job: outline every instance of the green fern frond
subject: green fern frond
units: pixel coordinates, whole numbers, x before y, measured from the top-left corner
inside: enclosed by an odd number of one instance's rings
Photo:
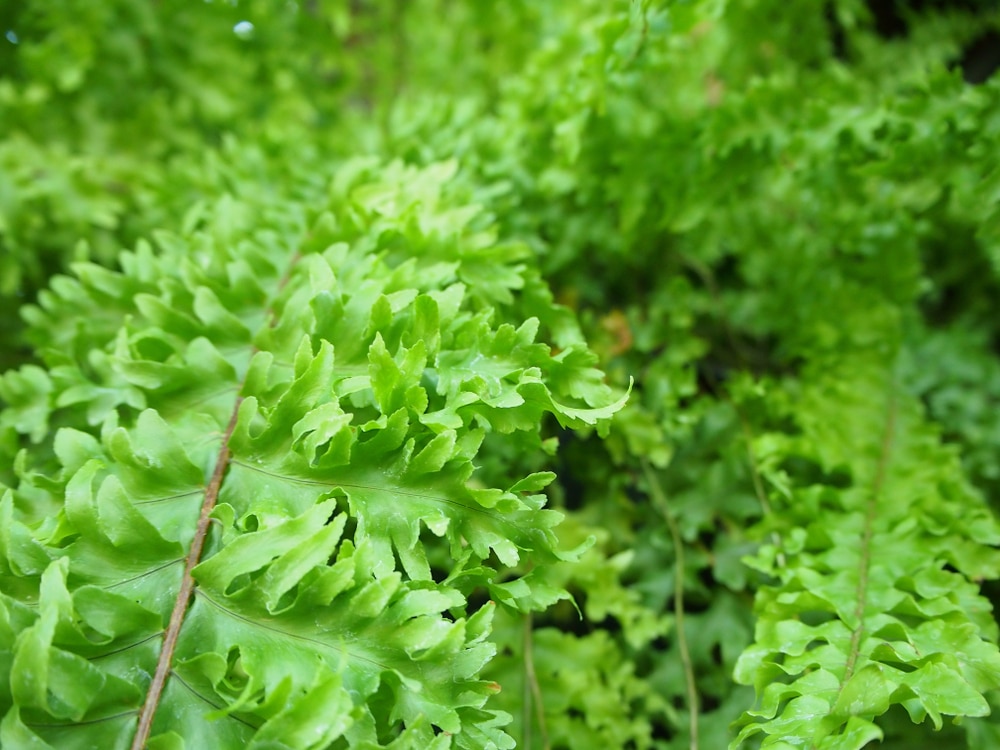
[[[581,348],[555,354],[536,338],[539,320],[515,327],[501,320],[527,268],[516,255],[485,285],[475,272],[495,236],[477,208],[436,207],[454,169],[386,171],[400,182],[355,185],[348,198],[334,198],[303,242],[290,230],[297,222],[255,228],[252,206],[224,199],[202,227],[124,255],[117,273],[85,265],[41,300],[31,322],[38,335],[61,330],[60,348],[46,351],[48,370],[32,366],[4,376],[4,425],[37,443],[18,457],[16,480],[4,496],[0,557],[3,669],[1,743],[12,747],[127,746],[300,747],[511,747],[503,715],[488,707],[498,686],[479,677],[495,650],[488,640],[493,603],[470,605],[475,590],[527,612],[566,595],[527,576],[510,579],[514,565],[542,566],[574,555],[559,548],[553,528],[562,516],[544,508],[549,473],[508,480],[509,489],[475,486],[473,463],[486,432],[537,431],[546,412],[568,427],[599,424],[620,407]],[[408,261],[378,246],[393,234],[406,237]],[[66,326],[76,309],[101,310],[93,326]],[[433,569],[427,551],[451,560],[447,571]]]
[[[755,685],[759,706],[745,714],[734,747],[756,735],[764,735],[763,747],[792,747],[791,738],[819,749],[856,750],[883,736],[877,720],[893,706],[901,706],[917,724],[929,717],[935,728],[941,728],[944,716],[984,717],[990,710],[984,694],[1000,687],[1000,654],[990,603],[979,594],[977,581],[1000,574],[1000,526],[963,477],[956,452],[943,446],[912,397],[902,391],[893,369],[877,357],[858,355],[803,382],[796,401],[797,434],[766,434],[754,445],[780,508],[780,518],[765,519],[762,529],[777,535],[778,543],[765,543],[749,563],[776,580],[756,594],[756,641],[742,655],[734,672],[738,682]],[[820,473],[809,481],[795,466],[816,465]]]

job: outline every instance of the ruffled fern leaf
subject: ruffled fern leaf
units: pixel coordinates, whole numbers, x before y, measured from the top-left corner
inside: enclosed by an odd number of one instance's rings
[[[857,355],[803,383],[795,406],[797,434],[773,433],[758,437],[755,447],[782,516],[764,524],[781,542],[765,544],[750,563],[776,580],[756,594],[756,641],[741,655],[735,679],[756,688],[759,706],[744,715],[734,747],[756,736],[763,735],[762,747],[857,750],[884,736],[877,719],[895,707],[901,707],[916,724],[928,719],[940,730],[944,716],[975,717],[990,713],[985,694],[1000,687],[1000,654],[989,601],[979,594],[977,581],[1000,574],[1000,529],[988,508],[965,481],[956,452],[943,446],[913,398],[901,390],[891,368],[871,357]]]
[[[570,347],[557,355],[536,338],[541,322],[532,318],[516,326],[504,321],[526,267],[516,256],[482,287],[475,284],[485,238],[494,237],[476,207],[442,207],[415,194],[388,209],[385,196],[407,192],[379,183],[337,194],[303,241],[296,238],[294,221],[254,228],[252,211],[224,202],[199,230],[158,239],[162,249],[124,255],[118,273],[80,266],[75,279],[58,283],[29,317],[36,331],[62,330],[45,368],[29,367],[4,377],[4,425],[36,443],[16,460],[16,477],[0,503],[0,683],[11,688],[0,696],[0,742],[4,747],[219,748],[513,747],[502,728],[508,718],[487,705],[499,686],[479,676],[495,650],[488,638],[494,604],[470,605],[470,594],[480,590],[513,607],[530,610],[566,594],[509,574],[518,562],[536,566],[573,556],[559,549],[553,529],[561,516],[544,508],[549,473],[509,479],[510,489],[476,486],[474,461],[487,432],[537,431],[546,412],[568,427],[598,424],[619,408],[583,349]],[[442,195],[453,170],[436,168],[387,173]],[[62,327],[76,310],[104,310],[96,325]],[[392,235],[406,237],[406,254],[378,247]]]

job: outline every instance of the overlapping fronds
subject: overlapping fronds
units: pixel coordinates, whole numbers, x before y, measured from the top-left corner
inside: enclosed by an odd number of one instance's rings
[[[0,743],[3,747],[542,748],[902,748],[999,746],[998,562],[1000,210],[1000,16],[994,4],[676,0],[347,1],[23,0],[0,17]]]

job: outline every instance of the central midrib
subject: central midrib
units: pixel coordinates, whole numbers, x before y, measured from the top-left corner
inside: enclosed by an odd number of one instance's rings
[[[859,567],[859,579],[856,591],[856,600],[855,615],[857,623],[853,631],[844,676],[841,682],[840,692],[853,675],[859,654],[861,638],[864,630],[864,616],[866,607],[868,582],[871,562],[871,545],[875,520],[884,485],[889,458],[894,437],[897,407],[895,398],[890,394],[886,417],[885,427],[880,443],[880,453],[870,496],[867,503],[861,547],[861,557]]]
[[[859,578],[855,593],[856,601],[854,613],[857,622],[852,632],[844,673],[838,688],[836,704],[855,671],[860,651],[861,640],[865,629],[864,622],[871,561],[873,529],[884,486],[891,450],[895,436],[896,422],[898,406],[894,394],[890,391],[886,410],[885,425],[879,446],[879,456],[871,492],[866,504],[864,520],[864,529],[861,543],[859,567]]]
[[[177,597],[165,632],[158,662],[140,714],[131,750],[144,750],[152,730],[152,725],[164,690],[172,669],[173,657],[195,585],[192,571],[200,562],[211,521],[211,514],[216,504],[230,460],[230,441],[237,422],[243,396],[237,395],[216,459],[212,475],[206,489],[195,532],[187,555]],[[265,313],[264,319],[271,328],[276,324],[274,309],[277,298],[284,288],[301,256],[297,251],[292,257],[285,273],[278,283],[274,296]],[[242,378],[236,392],[242,391],[243,382]],[[251,356],[258,350],[253,346]]]
[[[132,750],[143,750],[152,728],[152,723],[172,666],[173,656],[194,587],[193,569],[199,563],[211,520],[211,513],[215,506],[228,464],[230,452],[229,441],[238,418],[239,407],[243,397],[238,397],[224,436],[211,479],[206,490],[194,537],[185,560],[185,565],[176,601],[163,640],[160,656],[140,715],[136,733],[132,745]]]

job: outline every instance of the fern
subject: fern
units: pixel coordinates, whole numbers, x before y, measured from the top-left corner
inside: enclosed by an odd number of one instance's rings
[[[997,282],[1000,77],[983,75],[1000,18],[990,3],[885,9],[869,0],[804,3],[646,0],[607,2],[214,3],[51,0],[19,4],[0,28],[0,564],[0,744],[4,747],[314,747],[735,748],[994,747],[1000,743],[997,634]]]
[[[232,227],[232,214],[246,207],[224,199],[203,227],[122,256],[120,273],[83,266],[45,302],[44,325],[67,334],[48,371],[32,366],[6,376],[5,398],[17,405],[17,383],[35,387],[34,424],[69,423],[18,458],[16,485],[3,496],[3,577],[5,717],[1,729],[4,746],[181,746],[195,741],[220,746],[382,747],[398,724],[405,728],[395,746],[511,747],[503,715],[483,707],[498,686],[478,677],[494,650],[487,640],[493,605],[469,605],[475,591],[523,611],[545,605],[565,594],[506,572],[524,560],[538,567],[567,557],[551,531],[560,515],[543,507],[548,474],[511,479],[507,488],[475,487],[473,462],[486,432],[538,431],[544,412],[568,426],[596,424],[620,407],[571,348],[556,356],[535,338],[539,322],[496,323],[509,288],[522,286],[524,266],[513,259],[484,284],[473,283],[482,254],[496,262],[491,231],[474,209],[435,203],[450,170],[433,169],[351,187],[303,238],[263,226]],[[102,313],[91,327],[60,327],[82,304]],[[396,263],[387,242],[394,234],[408,246],[408,260]],[[405,186],[421,185],[420,203]],[[115,289],[117,305],[102,304]]]
[[[943,447],[911,398],[901,391],[891,366],[859,356],[827,371],[802,388],[796,421],[801,433],[761,435],[754,444],[765,479],[772,485],[777,517],[761,525],[781,541],[764,545],[750,563],[776,580],[758,591],[755,643],[743,653],[736,667],[736,680],[755,685],[761,705],[748,713],[735,743],[764,732],[764,747],[791,747],[789,736],[816,748],[860,748],[884,735],[874,720],[894,706],[902,706],[916,724],[928,719],[940,730],[943,715],[984,716],[990,712],[984,695],[999,687],[1000,661],[990,604],[970,581],[997,577],[1000,554],[986,546],[1000,543],[1000,527],[962,475],[955,452]],[[814,464],[822,474],[810,481],[792,466]]]

